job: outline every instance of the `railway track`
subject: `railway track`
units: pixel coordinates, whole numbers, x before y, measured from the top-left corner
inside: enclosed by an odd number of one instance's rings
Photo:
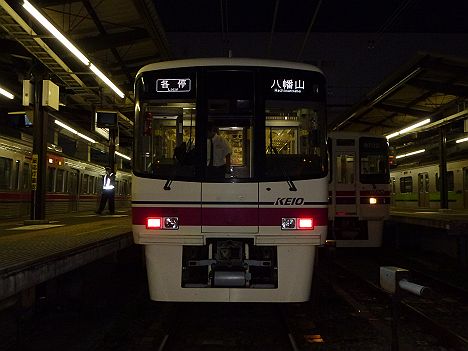
[[[420,270],[414,271],[410,269],[412,273],[412,280],[416,283],[430,287],[431,291],[430,296],[420,297],[408,294],[403,294],[401,302],[400,337],[400,344],[402,348],[414,349],[423,345],[431,345],[435,347],[443,347],[455,350],[468,350],[468,331],[466,327],[468,323],[468,299],[464,290],[434,279],[429,275]],[[391,297],[379,287],[379,268],[385,261],[389,265],[398,265],[400,262],[394,258],[389,260],[382,256],[377,257],[358,254],[360,255],[343,255],[327,261],[328,269],[332,270],[334,274],[328,274],[327,278],[335,291],[365,318],[366,318],[390,340],[392,339],[390,322],[391,318]],[[419,339],[412,338],[410,331],[419,335]],[[422,325],[424,330],[419,330]]]
[[[287,304],[289,305],[267,303],[255,304],[200,303],[180,303],[171,305],[170,321],[166,326],[166,332],[160,339],[159,345],[156,349],[160,351],[185,350],[279,350],[290,350],[294,351],[307,350],[306,346],[314,342],[313,338],[317,336],[315,324],[310,320],[309,315],[304,309],[305,304]]]

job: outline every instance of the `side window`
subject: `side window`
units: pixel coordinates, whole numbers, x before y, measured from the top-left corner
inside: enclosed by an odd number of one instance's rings
[[[95,192],[95,178],[94,176],[90,176],[89,179],[89,192],[90,194],[94,194]]]
[[[404,177],[400,178],[400,192],[403,193],[412,193],[413,191],[413,184],[412,177],[410,176],[406,177]]]
[[[56,189],[55,187],[56,192],[60,192],[60,193],[64,191],[64,173],[65,173],[63,169],[58,169],[56,175]]]
[[[15,162],[15,167],[13,177],[13,190],[19,190],[20,188],[20,182],[19,184],[20,176],[20,162],[21,161],[17,160]]]
[[[50,167],[48,167],[47,172],[47,191],[50,192],[54,192],[55,188],[54,186],[55,180],[55,174],[56,168]]]
[[[88,186],[89,176],[88,174],[84,174],[82,180],[82,184],[81,193],[83,194],[87,194],[88,192]]]
[[[395,177],[391,177],[391,182],[392,194],[395,194],[396,192],[396,181]]]
[[[12,159],[1,157],[0,158],[0,190],[10,190],[11,185],[12,167]]]

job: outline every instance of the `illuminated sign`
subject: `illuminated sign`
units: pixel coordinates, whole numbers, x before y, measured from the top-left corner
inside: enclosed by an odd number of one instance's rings
[[[184,79],[157,79],[156,84],[156,92],[162,92],[160,93],[169,92],[190,92],[191,90],[191,80],[190,78],[186,78]]]
[[[278,79],[274,79],[271,84],[270,88],[273,91],[277,93],[303,93],[305,89],[305,82],[304,80],[282,79],[284,80]]]

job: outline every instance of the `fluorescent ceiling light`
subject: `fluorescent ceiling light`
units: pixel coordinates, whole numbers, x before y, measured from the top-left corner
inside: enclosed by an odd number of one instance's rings
[[[13,99],[14,97],[14,95],[6,90],[0,87],[0,94],[10,99]]]
[[[407,127],[397,132],[395,132],[386,136],[387,140],[396,136],[401,135],[410,131],[414,129],[427,124],[431,122],[430,118],[429,118]]]
[[[26,114],[26,111],[11,111],[13,112],[9,112],[6,114],[11,115],[22,115]]]
[[[33,17],[37,19],[42,26],[43,26],[52,34],[70,51],[83,63],[88,66],[90,62],[84,54],[83,54],[62,34],[34,7],[26,0],[25,0],[23,6]]]
[[[130,160],[132,159],[130,157],[116,151],[115,150],[115,154],[125,159]]]
[[[116,92],[119,97],[124,98],[125,96],[123,92],[117,88],[115,84],[111,82],[109,78],[104,75],[97,67],[93,65],[87,57],[75,46],[50,22],[34,7],[26,0],[24,0],[23,7],[43,26],[56,38],[71,52],[84,64],[89,68],[106,84],[115,92]]]
[[[422,150],[419,150],[405,154],[399,155],[396,156],[397,160],[399,158],[402,158],[410,156],[421,153],[425,152],[425,149],[420,149]]]
[[[91,63],[89,67],[93,72],[111,88],[119,97],[124,98],[125,95],[124,94],[120,89],[118,89],[116,85],[110,81],[108,77],[107,77],[95,66]]]
[[[93,139],[77,131],[71,127],[58,120],[55,120],[55,124],[59,125],[60,126],[74,134],[92,143],[96,143],[97,142]]]
[[[468,137],[466,138],[456,140],[456,144],[457,143],[467,142],[468,141]]]

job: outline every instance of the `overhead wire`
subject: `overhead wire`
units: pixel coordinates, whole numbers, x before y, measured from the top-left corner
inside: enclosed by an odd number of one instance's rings
[[[278,12],[279,4],[280,0],[276,0],[275,5],[273,16],[272,24],[271,28],[269,41],[267,51],[267,57],[271,57],[271,53],[273,38],[274,33],[276,25],[276,21]]]
[[[311,31],[314,24],[322,3],[322,0],[319,0],[312,17],[308,28],[303,41],[302,46],[297,57],[297,61],[301,61],[302,60],[302,56],[306,45]]]
[[[417,0],[404,0],[387,19],[383,25],[381,26],[377,32],[379,35],[375,41],[374,40],[374,45],[378,43],[383,37],[389,28],[391,28],[397,20],[404,12],[409,7]]]

